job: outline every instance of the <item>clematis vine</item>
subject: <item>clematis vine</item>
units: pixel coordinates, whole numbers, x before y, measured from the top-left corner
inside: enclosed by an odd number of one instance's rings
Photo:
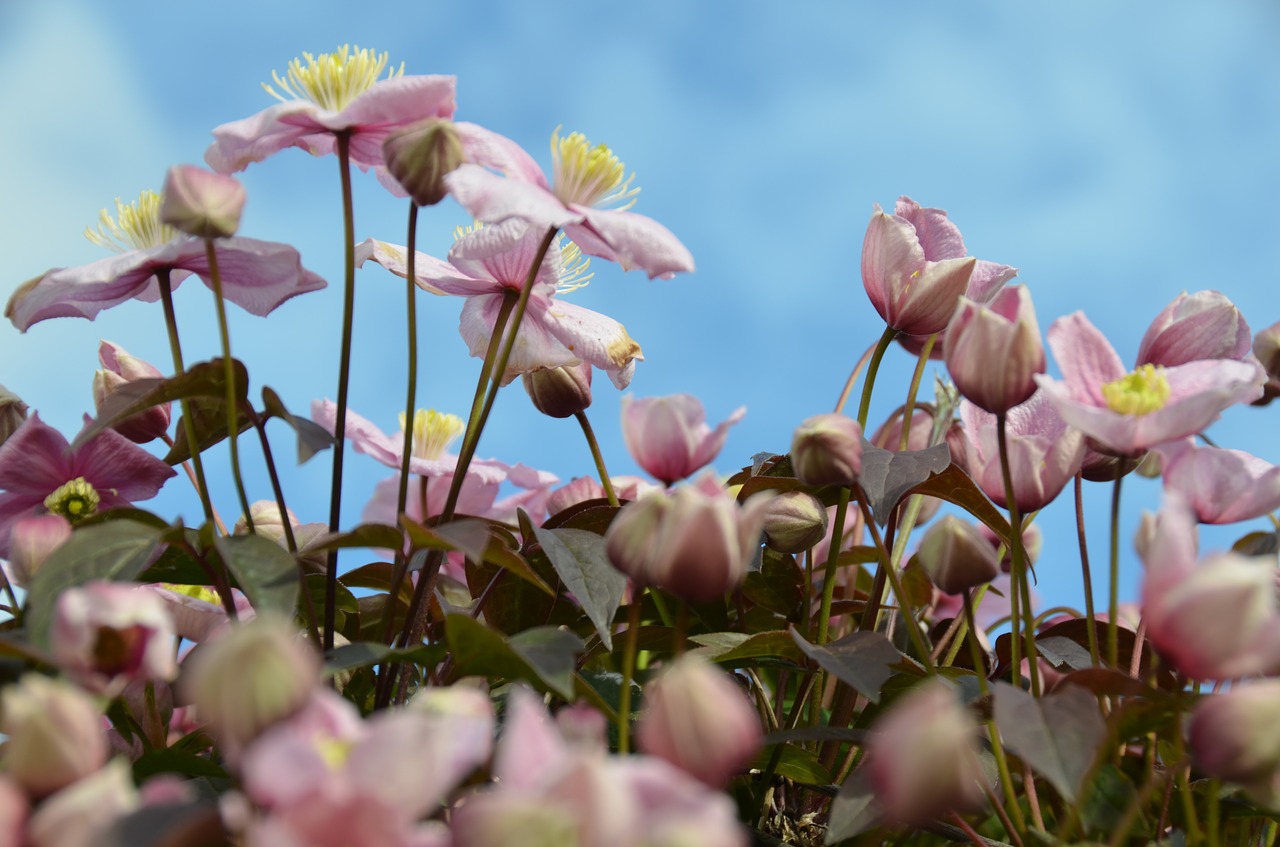
[[[157,274],[166,274],[173,288],[193,273],[213,288],[205,241],[182,234],[160,222],[160,195],[144,190],[135,203],[127,205],[117,199],[115,217],[103,209],[97,229],[85,229],[87,239],[117,254],[79,267],[54,269],[19,286],[6,305],[5,315],[23,333],[36,322],[56,317],[83,317],[92,320],[100,312],[134,298],[152,303],[162,297]],[[325,280],[302,267],[298,251],[287,245],[234,236],[218,242],[218,262],[225,298],[257,316],[266,316],[291,297],[325,287]]]

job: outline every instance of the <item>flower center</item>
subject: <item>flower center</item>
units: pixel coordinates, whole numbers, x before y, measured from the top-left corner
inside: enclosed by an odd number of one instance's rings
[[[49,512],[61,515],[73,524],[94,514],[100,504],[100,498],[94,487],[81,476],[62,485],[46,497],[43,505]]]
[[[1145,364],[1127,375],[1102,386],[1102,393],[1109,409],[1121,414],[1141,416],[1165,407],[1170,395],[1170,388],[1162,370],[1150,364]]]
[[[94,667],[99,671],[109,676],[137,673],[141,665],[149,639],[154,631],[151,627],[135,624],[121,628],[102,626],[98,628],[93,650]]]
[[[282,78],[277,72],[272,71],[272,78],[283,94],[264,82],[263,87],[270,95],[283,102],[294,100],[307,100],[326,110],[337,112],[345,108],[357,97],[372,87],[379,79],[388,62],[389,54],[344,45],[336,51],[315,56],[304,52],[301,60],[296,58],[289,63],[286,77]],[[384,79],[390,79],[404,75],[404,66],[402,62],[400,67],[391,69]]]
[[[169,583],[157,583],[157,586],[178,594],[220,606],[221,600],[218,594],[211,588],[207,586]]]
[[[434,410],[419,410],[414,414],[412,437],[412,453],[414,457],[430,460],[439,459],[451,442],[455,440],[466,428],[463,422],[457,415],[440,413]],[[399,416],[402,433],[406,425],[405,416],[402,412]]]
[[[320,737],[313,742],[316,750],[323,762],[328,766],[331,771],[336,771],[344,765],[354,748],[354,742],[334,737]]]
[[[106,208],[100,210],[99,221],[96,229],[86,227],[84,234],[92,243],[116,253],[155,248],[172,240],[178,235],[176,230],[161,222],[159,213],[161,196],[152,191],[144,189],[135,203],[126,206],[118,197],[115,201],[116,216],[114,219]]]
[[[619,209],[631,208],[640,189],[629,187],[635,175],[625,176],[625,166],[605,144],[592,146],[583,134],[575,132],[561,139],[558,128],[553,133],[551,143],[554,194],[564,203],[588,206],[612,206],[620,204]]]
[[[562,241],[559,245],[561,261],[561,268],[556,287],[557,294],[564,294],[585,287],[595,275],[590,270],[590,258],[584,256],[577,244],[571,241]]]

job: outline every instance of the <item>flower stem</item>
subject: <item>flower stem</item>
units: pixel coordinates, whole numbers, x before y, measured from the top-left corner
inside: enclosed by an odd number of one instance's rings
[[[417,344],[416,296],[416,239],[418,204],[410,200],[407,240],[406,300],[407,336],[407,381],[403,446],[396,512],[397,522],[405,515],[409,480],[409,469],[413,445],[414,418],[416,411],[416,390],[418,357]],[[398,551],[398,555],[402,556],[404,551]]]
[[[582,429],[592,454],[602,486],[610,505],[617,507],[619,502],[615,492],[599,445],[589,421],[584,411],[580,411],[574,414]]]
[[[880,555],[880,565],[888,579],[907,627],[909,637],[919,654],[920,660],[930,675],[936,674],[936,670],[929,647],[922,634],[908,596],[904,590],[895,568],[890,560],[890,553],[886,547],[867,502],[865,492],[860,491],[857,499],[864,523],[872,537],[873,543]]]
[[[910,433],[914,411],[914,407],[925,367],[938,337],[936,333],[929,336],[923,347],[914,370],[902,416],[901,435],[898,450],[903,452],[908,449]],[[909,534],[910,528],[902,533],[904,537]]]
[[[873,388],[881,361],[889,346],[898,335],[898,331],[890,327],[886,327],[873,353],[869,363],[859,407],[857,420],[860,426],[865,430]]]
[[[877,344],[872,343],[859,359],[850,373],[833,410],[836,414],[841,413],[846,404],[859,375],[876,348]]]
[[[633,585],[632,598],[628,608],[628,626],[623,658],[623,677],[619,698],[618,721],[618,752],[624,755],[630,752],[630,730],[632,689],[638,646],[638,632],[641,620],[641,607],[645,589],[639,585]]]
[[[817,634],[815,643],[821,645],[827,643],[830,618],[830,611],[833,601],[840,547],[839,541],[843,535],[851,490],[846,486],[841,488],[832,527],[832,540],[829,546],[824,569],[824,578],[819,615],[817,623]]]
[[[1109,665],[1115,667],[1118,663],[1118,615],[1120,520],[1121,485],[1125,470],[1126,460],[1122,459],[1117,464],[1111,503],[1110,570],[1107,639],[1107,656]]]
[[[225,401],[227,416],[228,440],[233,478],[248,533],[254,533],[254,527],[248,498],[244,486],[240,464],[238,446],[239,422],[240,415],[237,400],[238,394],[235,377],[235,364],[231,354],[228,325],[221,279],[213,239],[205,239],[206,253],[214,295],[224,367]]]
[[[344,294],[340,351],[339,378],[337,391],[329,523],[329,531],[335,534],[339,530],[341,518],[341,490],[345,442],[345,432],[353,326],[355,269],[354,252],[354,217],[350,168],[350,137],[348,132],[335,133],[341,183],[344,227]],[[336,614],[338,549],[329,550],[326,571],[323,646],[326,651],[333,649]]]
[[[1081,560],[1087,624],[1087,637],[1091,660],[1094,666],[1100,665],[1100,656],[1096,628],[1096,620],[1091,573],[1086,538],[1083,504],[1083,477],[1081,473],[1077,473],[1074,480],[1074,493],[1080,556]]]
[[[1026,656],[1033,695],[1038,696],[1041,690],[1035,638],[1034,612],[1031,607],[1029,584],[1027,580],[1027,559],[1022,537],[1022,521],[1013,486],[1007,439],[1007,413],[1001,412],[996,414],[998,445],[1006,506],[1009,512],[1011,529],[1009,543],[1012,562],[1011,585],[1011,603],[1015,613],[1011,622],[1012,634],[1011,655],[1013,659],[1012,672],[1015,680],[1020,678],[1021,671],[1017,648],[1020,628],[1025,639]],[[1016,602],[1019,598],[1023,607],[1021,611],[1022,619],[1018,615]]]
[[[203,468],[189,401],[185,396],[180,401],[186,438],[192,466],[194,470],[197,492],[200,498],[206,521],[214,522],[214,512]],[[157,272],[157,277],[164,313],[172,357],[175,377],[182,375],[185,371],[176,322],[176,316],[173,304],[170,271],[165,269]]]

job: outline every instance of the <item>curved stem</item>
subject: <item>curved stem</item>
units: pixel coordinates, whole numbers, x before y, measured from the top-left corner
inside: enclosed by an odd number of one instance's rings
[[[873,353],[869,363],[861,397],[857,419],[860,426],[865,430],[873,388],[880,364],[886,351],[898,334],[897,330],[890,327],[886,327]]]
[[[937,674],[929,647],[922,634],[908,596],[904,590],[896,570],[890,560],[890,554],[881,535],[867,504],[865,493],[859,492],[858,503],[863,516],[864,523],[880,556],[881,566],[889,581],[904,619],[910,639],[920,655],[920,659],[929,675]]]
[[[827,643],[830,618],[830,612],[833,600],[837,567],[841,545],[839,541],[843,536],[844,527],[851,491],[847,486],[841,488],[832,527],[832,537],[824,567],[824,578],[819,615],[817,625],[817,635],[815,643],[821,645]]]
[[[1007,413],[997,413],[997,437],[1006,506],[1009,512],[1011,529],[1010,548],[1012,567],[1011,602],[1021,599],[1023,607],[1021,620],[1015,610],[1011,623],[1014,649],[1010,652],[1014,662],[1012,671],[1015,680],[1020,678],[1021,671],[1017,657],[1016,646],[1020,628],[1026,627],[1023,631],[1032,693],[1038,697],[1041,689],[1035,642],[1034,613],[1030,603],[1030,592],[1027,577],[1027,559],[1022,537],[1022,520],[1014,492],[1007,440]]]
[[[1096,629],[1096,620],[1091,573],[1087,546],[1083,505],[1083,476],[1078,471],[1074,480],[1074,493],[1079,547],[1082,569],[1084,594],[1087,623],[1087,637],[1091,660],[1094,666],[1100,665],[1100,655]]]
[[[1109,585],[1110,595],[1108,604],[1107,651],[1108,663],[1114,668],[1118,663],[1118,613],[1120,526],[1120,504],[1122,481],[1125,472],[1127,460],[1122,459],[1117,463],[1111,505],[1110,562],[1110,580]]]
[[[903,408],[899,451],[906,451],[909,443],[909,438],[915,403],[925,367],[938,337],[937,333],[929,336],[924,345],[918,359],[910,385],[906,402]]]
[[[592,454],[602,486],[610,505],[617,507],[619,502],[615,492],[598,443],[584,410],[574,414],[582,429]]]
[[[215,299],[216,312],[223,357],[225,391],[224,398],[227,416],[227,434],[233,478],[248,533],[254,533],[254,528],[250,506],[242,478],[238,447],[239,421],[239,409],[234,362],[231,353],[225,303],[215,247],[213,239],[205,239],[206,253]]]
[[[857,362],[848,377],[834,408],[834,413],[841,413],[846,404],[859,375],[871,356],[877,345],[872,343],[866,350]]]
[[[399,484],[396,509],[397,521],[405,514],[409,480],[409,469],[413,445],[414,420],[416,412],[416,393],[418,353],[417,347],[416,294],[416,237],[418,204],[411,200],[410,205],[406,254],[406,308],[408,348],[407,361],[407,381],[404,432]]]

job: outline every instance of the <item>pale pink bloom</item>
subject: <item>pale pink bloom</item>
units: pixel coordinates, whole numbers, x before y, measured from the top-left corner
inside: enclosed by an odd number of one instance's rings
[[[169,466],[113,430],[101,431],[74,449],[63,436],[33,413],[0,448],[0,532],[0,557],[8,555],[11,526],[22,517],[41,514],[49,510],[71,509],[77,513],[65,515],[73,520],[154,497],[166,480],[177,474]],[[57,502],[49,503],[52,494]]]
[[[1164,488],[1178,492],[1193,510],[1198,520],[1204,523],[1223,524],[1247,520],[1265,515],[1280,507],[1280,468],[1246,452],[1213,447],[1198,447],[1190,439],[1165,444],[1158,450],[1163,458]]]
[[[102,710],[94,700],[81,689],[64,680],[28,673],[18,683],[7,685],[0,696],[0,730],[8,739],[3,750],[4,772],[34,797],[41,797],[57,791],[98,770],[107,761],[108,751]]]
[[[451,193],[475,218],[486,223],[523,222],[540,238],[548,229],[561,229],[584,253],[618,263],[625,271],[640,267],[651,277],[671,278],[677,272],[692,272],[694,261],[688,250],[669,230],[650,218],[628,211],[638,190],[631,188],[623,165],[605,145],[591,146],[579,132],[562,138],[557,132],[552,136],[553,177],[550,182],[532,159],[513,159],[506,168],[507,177],[498,176],[477,164],[464,164],[445,177]]]
[[[1009,410],[1006,415],[1007,444],[1015,502],[1023,514],[1042,508],[1055,498],[1079,469],[1084,447],[1083,435],[1065,422],[1043,391],[1037,391],[1029,400]],[[996,505],[1008,507],[999,454],[996,417],[963,399],[959,410],[963,426],[959,441],[964,447],[953,458]]]
[[[1147,364],[1127,373],[1113,347],[1080,311],[1055,321],[1048,333],[1049,343],[1064,374],[1062,381],[1041,374],[1035,379],[1066,421],[1107,450],[1121,456],[1137,456],[1148,448],[1201,431],[1219,417],[1220,412],[1233,404],[1250,402],[1261,395],[1266,376],[1256,361],[1198,360],[1167,368]]]
[[[29,821],[27,833],[29,847],[96,847],[104,842],[104,835],[110,827],[141,804],[141,799],[134,785],[129,762],[117,757],[104,767],[72,784],[50,797],[35,810]]]
[[[195,643],[202,643],[223,633],[232,623],[221,600],[213,590],[205,586],[195,586],[155,583],[143,587],[151,591],[165,604],[172,619],[175,635]],[[239,621],[246,622],[254,618],[256,613],[245,595],[239,589],[232,589],[232,597]]]
[[[1276,705],[1280,700],[1280,679],[1236,683],[1231,689],[1198,700],[1187,729],[1188,745],[1197,767],[1209,775],[1241,785],[1254,800],[1268,808],[1280,807],[1280,722],[1276,722]]]
[[[102,340],[99,349],[99,358],[102,368],[96,372],[93,381],[93,392],[96,409],[100,412],[106,400],[119,389],[137,380],[162,378],[164,374],[148,363],[130,355],[121,346]],[[168,430],[171,418],[170,403],[162,403],[116,424],[112,428],[136,443],[146,443],[164,436]]]
[[[30,804],[24,792],[13,780],[0,774],[0,847],[22,847],[26,822],[30,811]]]
[[[593,499],[604,499],[606,495],[602,486],[595,477],[576,477],[566,484],[551,492],[546,504],[548,514],[554,515],[574,505]],[[646,493],[661,488],[653,483],[638,476],[622,475],[609,478],[619,501],[635,500]]]
[[[1182,292],[1154,319],[1140,343],[1137,360],[1138,364],[1151,364],[1171,367],[1198,360],[1222,359],[1243,360],[1250,354],[1251,335],[1249,327],[1242,314],[1226,296],[1216,291],[1206,290],[1190,295]]]
[[[71,524],[60,514],[45,514],[20,518],[12,524],[9,546],[8,572],[12,582],[21,587],[27,587],[36,573],[51,554],[69,538],[72,532]]]
[[[635,399],[632,395],[623,395],[621,419],[624,441],[634,460],[647,472],[668,485],[690,476],[714,460],[724,445],[730,427],[742,419],[746,412],[746,406],[739,407],[713,430],[707,425],[704,407],[696,397],[685,393],[665,396]]]
[[[201,238],[224,238],[232,236],[238,230],[246,195],[245,187],[233,177],[215,173],[192,165],[178,165],[170,168],[163,188],[160,215],[162,221],[182,232]]]
[[[564,367],[585,363],[605,371],[618,389],[630,384],[636,361],[644,360],[641,349],[618,321],[555,296],[581,287],[590,278],[576,248],[556,240],[548,251],[534,279],[534,286],[501,384],[507,384],[517,376],[541,369]],[[466,297],[460,319],[460,332],[473,357],[484,358],[504,299],[522,291],[544,233],[530,229],[513,238],[504,237],[513,227],[501,227],[480,227],[460,236],[451,249],[448,263],[417,252],[415,259],[415,284],[433,293]],[[357,247],[357,263],[371,259],[398,276],[407,276],[406,248],[370,239]]]
[[[948,325],[945,353],[947,367],[962,396],[990,413],[1001,413],[1027,400],[1037,390],[1033,375],[1045,372],[1045,355],[1030,296],[1025,286],[1012,286],[1001,290],[988,305],[962,297],[958,309]]]
[[[174,624],[166,605],[149,587],[121,582],[92,581],[81,586],[64,589],[55,603],[51,635],[53,657],[60,667],[86,688],[110,697],[119,694],[129,682],[136,680],[167,681],[176,678],[177,668],[174,653]]]
[[[861,469],[864,436],[858,421],[839,413],[823,413],[806,419],[794,431],[789,454],[795,475],[801,482],[814,487],[833,485],[851,487],[857,484]]]

